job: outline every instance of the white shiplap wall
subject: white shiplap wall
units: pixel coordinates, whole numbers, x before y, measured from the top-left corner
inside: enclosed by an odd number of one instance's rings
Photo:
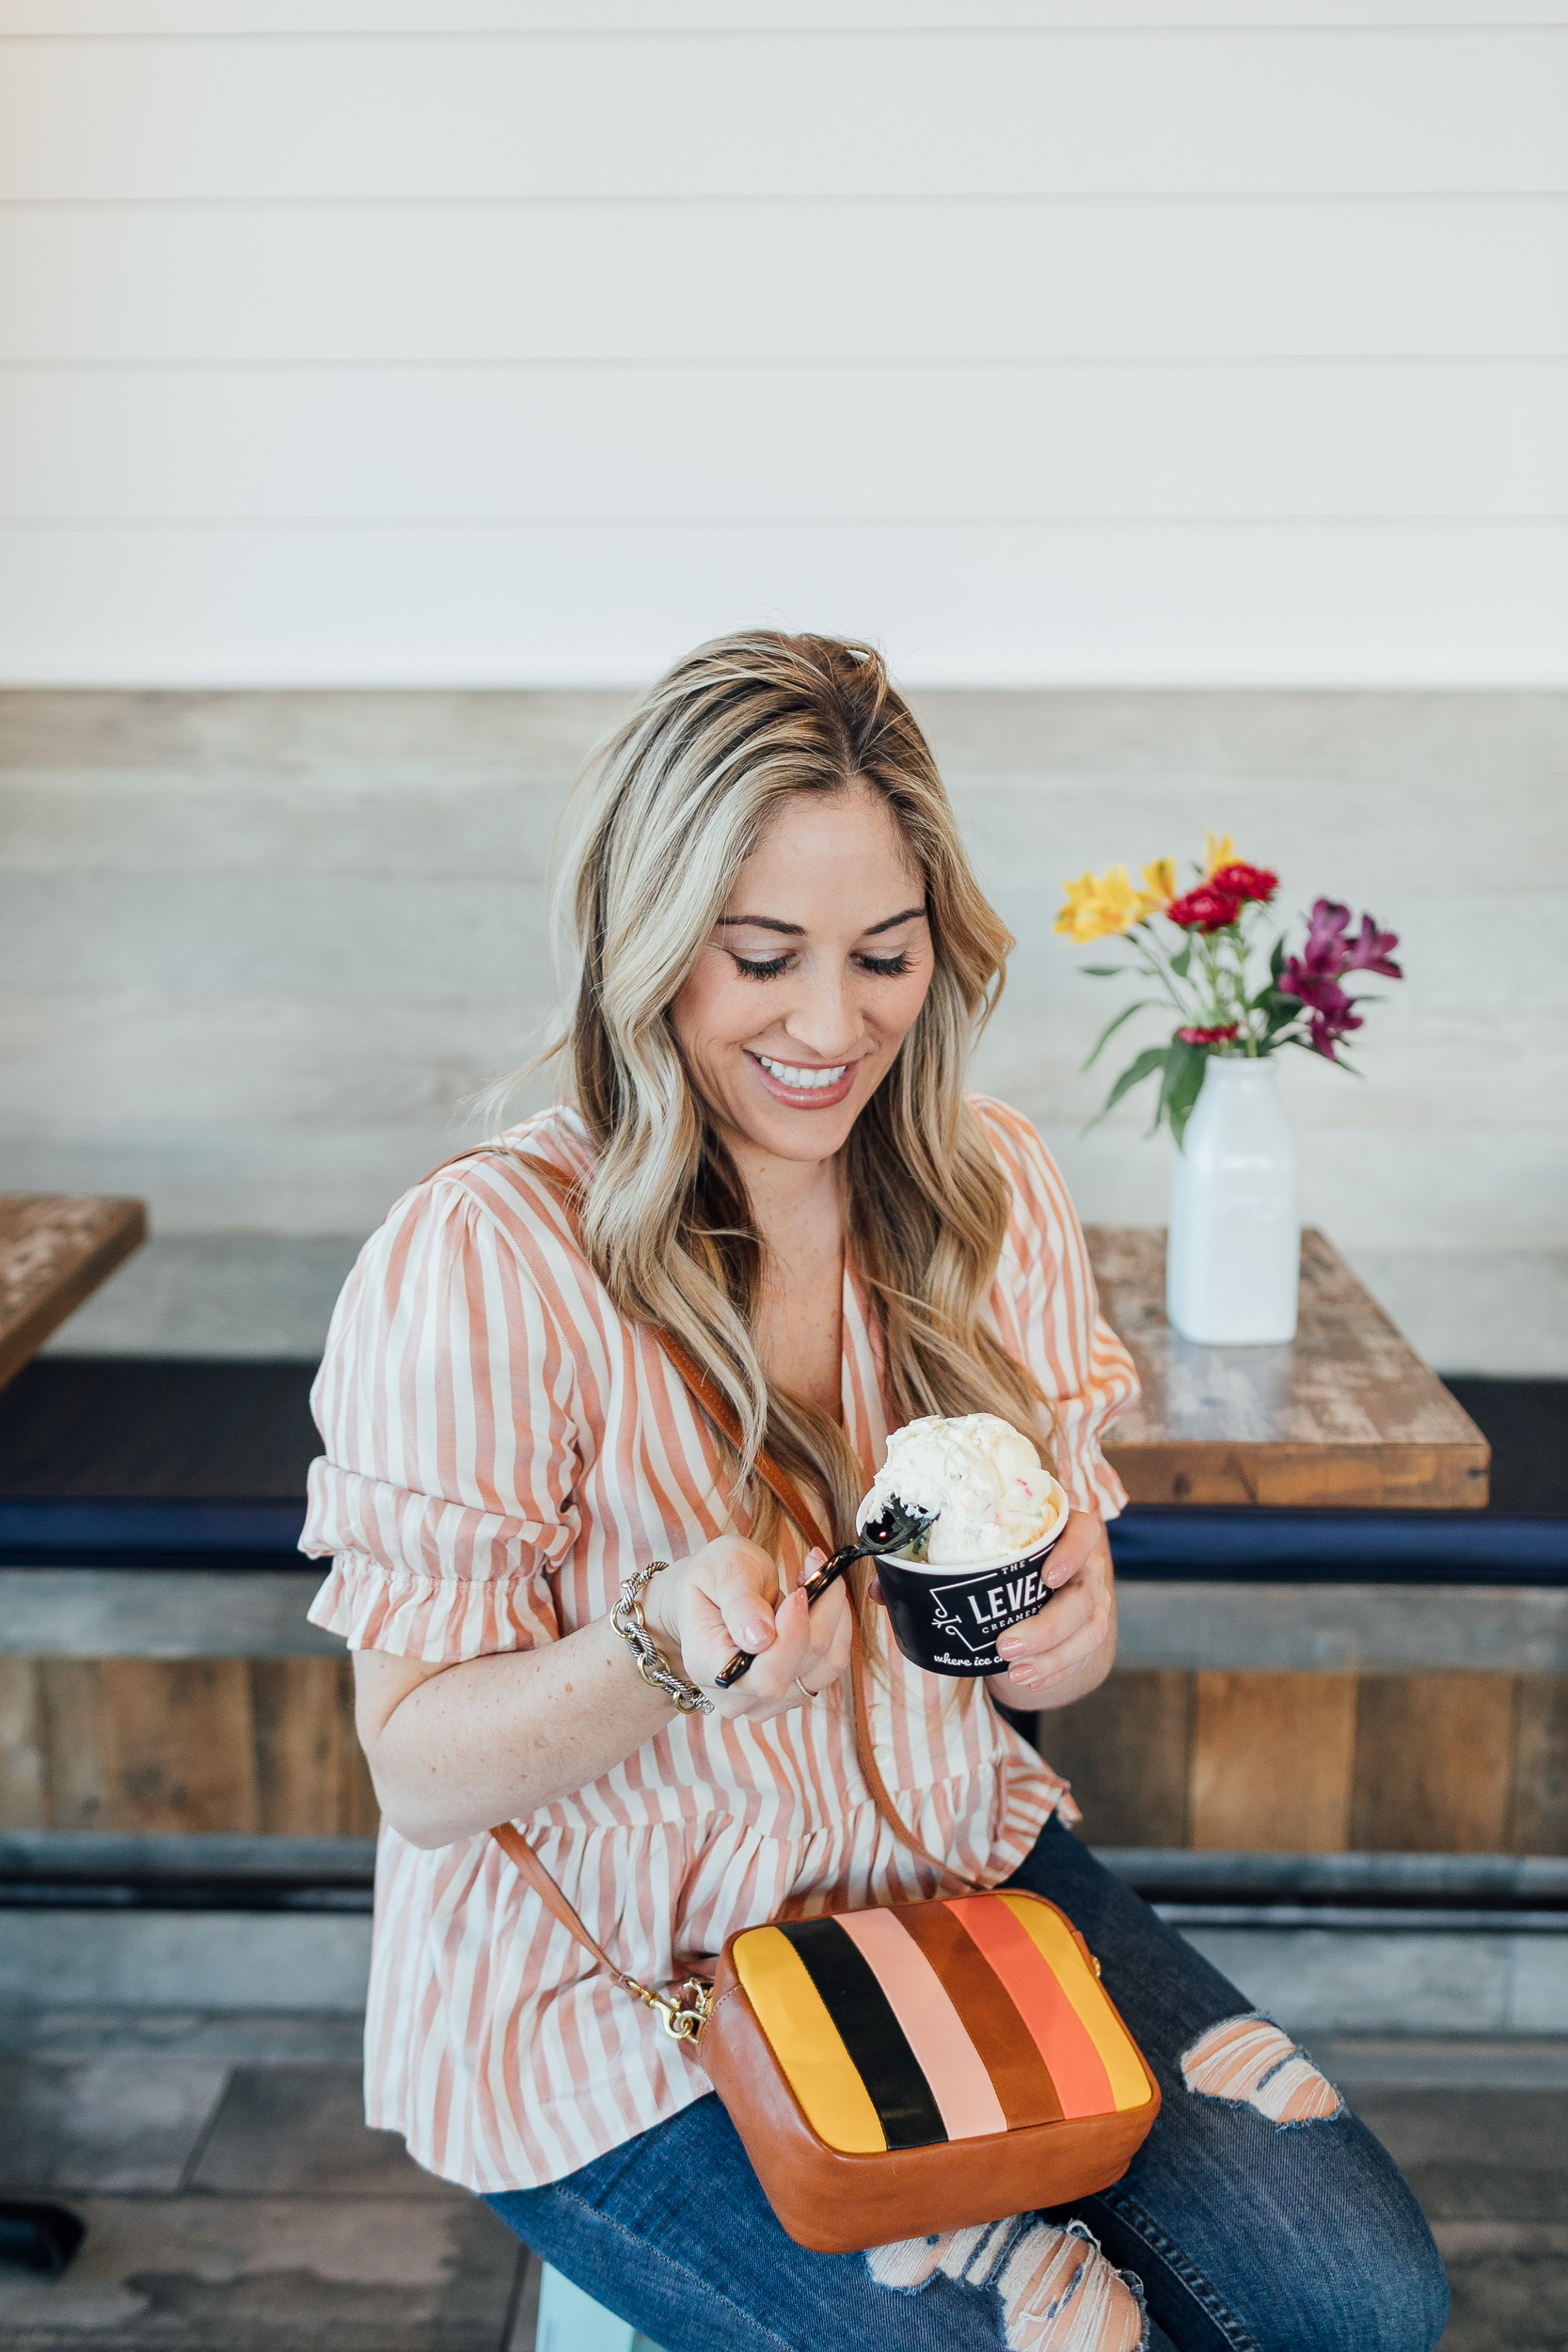
[[[876,634],[917,683],[1568,683],[1568,2],[1020,0],[628,0],[550,7],[499,0],[0,0],[0,677],[61,684],[595,683],[638,680],[701,636],[753,619]]]

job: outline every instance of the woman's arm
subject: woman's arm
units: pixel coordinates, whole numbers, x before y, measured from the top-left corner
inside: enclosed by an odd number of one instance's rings
[[[401,1836],[419,1847],[437,1848],[532,1810],[595,1779],[669,1724],[674,1710],[670,1697],[642,1682],[626,1644],[606,1617],[532,1650],[499,1652],[453,1664],[430,1664],[368,1649],[355,1652],[356,1724],[382,1811]],[[800,1589],[781,1598],[776,1563],[757,1546],[731,1534],[655,1577],[642,1597],[645,1622],[676,1672],[701,1685],[723,1717],[761,1720],[796,1706],[840,1677],[849,1659],[850,1606],[841,1583],[809,1610]],[[752,1652],[757,1663],[730,1692],[716,1689],[715,1677],[737,1646]]]

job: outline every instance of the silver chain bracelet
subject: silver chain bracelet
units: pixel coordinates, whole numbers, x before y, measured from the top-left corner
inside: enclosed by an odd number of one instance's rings
[[[669,1695],[683,1713],[714,1711],[714,1703],[694,1685],[676,1677],[647,1629],[641,1600],[653,1576],[671,1564],[655,1560],[621,1583],[619,1597],[611,1613],[611,1624],[632,1651],[639,1673],[646,1683]]]

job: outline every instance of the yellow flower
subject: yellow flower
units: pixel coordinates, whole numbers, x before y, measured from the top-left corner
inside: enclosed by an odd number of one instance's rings
[[[1206,880],[1225,866],[1238,862],[1232,837],[1227,834],[1217,838],[1212,831],[1206,831],[1206,860],[1204,876]]]
[[[1175,859],[1164,858],[1144,866],[1142,870],[1146,890],[1141,894],[1148,913],[1158,913],[1177,897],[1177,872]]]
[[[1064,882],[1067,901],[1056,917],[1055,931],[1070,936],[1077,944],[1086,944],[1102,937],[1124,934],[1154,911],[1144,895],[1134,890],[1123,865],[1110,865],[1101,878],[1087,870],[1079,880]]]

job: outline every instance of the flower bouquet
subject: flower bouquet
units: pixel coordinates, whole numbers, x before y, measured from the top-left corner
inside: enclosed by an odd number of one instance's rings
[[[1193,886],[1179,894],[1175,860],[1164,858],[1143,868],[1144,888],[1136,888],[1120,864],[1069,882],[1054,929],[1082,945],[1115,936],[1125,942],[1132,961],[1084,967],[1099,978],[1135,974],[1158,993],[1136,998],[1107,1023],[1084,1067],[1090,1067],[1123,1025],[1144,1009],[1169,1008],[1179,1018],[1168,1042],[1146,1047],[1117,1076],[1098,1117],[1102,1118],[1134,1087],[1160,1073],[1151,1133],[1166,1120],[1180,1148],[1212,1057],[1266,1057],[1283,1046],[1298,1046],[1345,1067],[1345,1041],[1363,1025],[1363,1017],[1342,981],[1362,970],[1398,980],[1403,974],[1391,956],[1399,939],[1365,914],[1354,933],[1350,908],[1322,896],[1313,903],[1300,952],[1287,955],[1285,934],[1277,936],[1262,966],[1262,920],[1278,893],[1277,874],[1237,858],[1231,838],[1209,834],[1204,864]]]

